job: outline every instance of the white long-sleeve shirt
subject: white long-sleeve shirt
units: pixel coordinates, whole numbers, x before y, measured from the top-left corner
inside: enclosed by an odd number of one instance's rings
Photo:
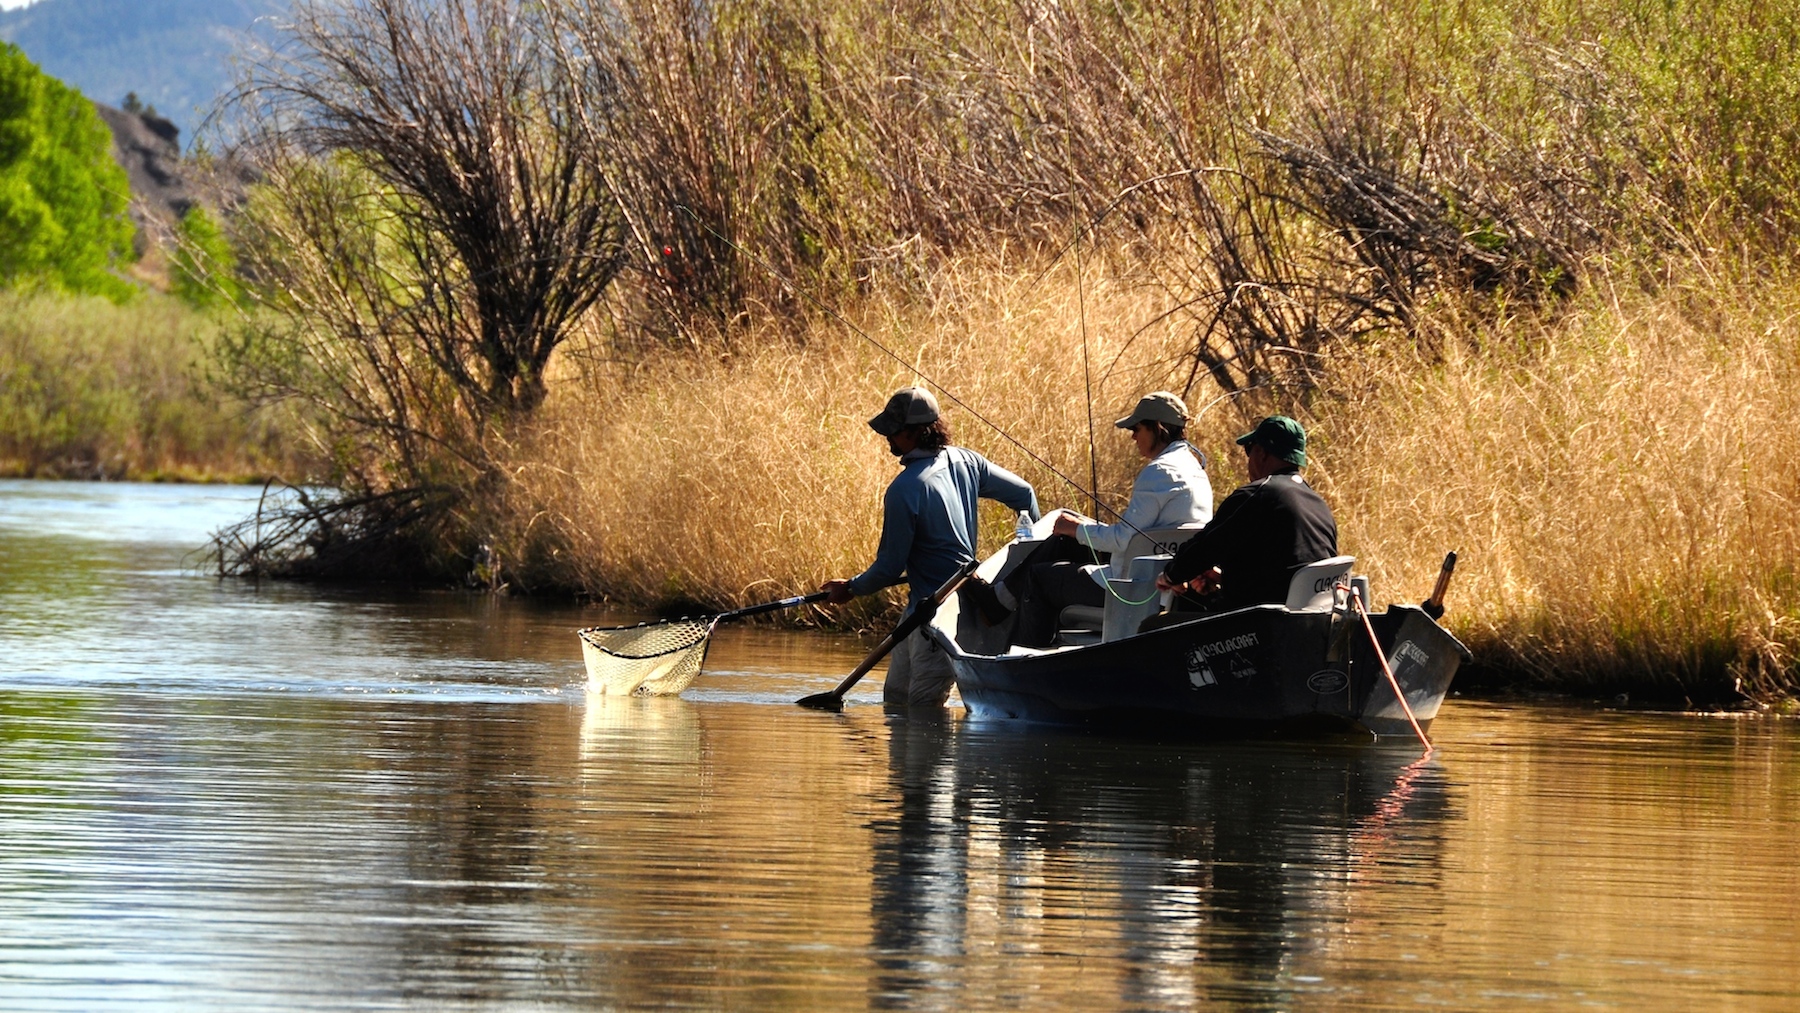
[[[1131,538],[1139,532],[1205,522],[1211,520],[1213,496],[1210,481],[1200,461],[1198,451],[1184,440],[1172,442],[1144,466],[1134,480],[1130,500],[1119,522],[1111,525],[1094,522],[1078,524],[1076,536],[1079,541],[1099,552],[1119,553],[1124,551]]]

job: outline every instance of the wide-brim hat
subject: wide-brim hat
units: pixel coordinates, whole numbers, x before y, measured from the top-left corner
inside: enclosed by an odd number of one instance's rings
[[[1295,420],[1285,416],[1275,415],[1262,418],[1252,430],[1236,439],[1238,445],[1259,444],[1273,456],[1297,467],[1304,467],[1306,463],[1306,435],[1302,426]]]
[[[1143,422],[1150,421],[1160,422],[1175,426],[1185,426],[1189,416],[1184,401],[1177,395],[1168,391],[1155,391],[1141,398],[1131,414],[1116,421],[1115,425],[1122,429],[1130,429]]]
[[[928,424],[939,419],[939,407],[937,401],[929,391],[921,387],[910,387],[898,391],[892,395],[881,412],[867,422],[869,427],[881,436],[893,436],[906,426]]]

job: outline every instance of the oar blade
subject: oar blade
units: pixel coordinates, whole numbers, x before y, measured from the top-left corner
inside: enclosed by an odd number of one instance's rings
[[[835,691],[829,691],[808,696],[796,701],[798,706],[818,710],[834,712],[842,712],[844,705],[843,696]]]

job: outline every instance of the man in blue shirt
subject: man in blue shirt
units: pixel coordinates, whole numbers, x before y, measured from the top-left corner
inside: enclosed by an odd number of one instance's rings
[[[994,499],[1037,520],[1039,511],[1034,491],[1027,482],[972,451],[950,445],[950,434],[932,394],[915,386],[894,393],[881,413],[869,421],[870,428],[887,440],[890,452],[900,459],[902,470],[885,491],[883,532],[874,563],[853,578],[826,581],[822,588],[834,605],[897,583],[904,577],[909,585],[908,611],[915,608],[975,556],[979,498]],[[898,707],[942,707],[954,683],[954,674],[947,657],[921,628],[893,648],[884,688],[884,704]]]

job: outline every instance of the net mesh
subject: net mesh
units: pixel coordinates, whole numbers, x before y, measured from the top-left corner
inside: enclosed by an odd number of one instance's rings
[[[715,620],[708,618],[680,620],[617,628],[594,627],[579,631],[591,691],[613,695],[668,695],[680,693],[699,675]]]

